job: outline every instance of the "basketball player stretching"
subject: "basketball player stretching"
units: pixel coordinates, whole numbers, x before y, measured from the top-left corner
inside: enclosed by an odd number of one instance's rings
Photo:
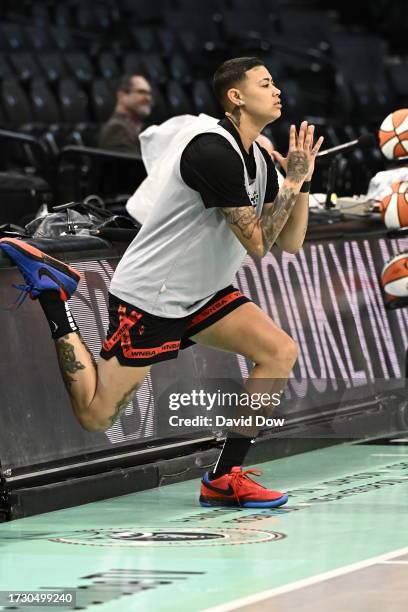
[[[254,142],[265,126],[281,116],[280,92],[265,65],[256,58],[236,58],[223,63],[214,75],[214,90],[225,111],[225,118],[214,127],[200,130],[200,119],[172,140],[167,153],[161,161],[161,181],[154,194],[154,207],[142,228],[123,256],[112,278],[109,296],[109,329],[97,365],[82,339],[66,303],[79,282],[79,272],[19,240],[6,238],[0,240],[0,246],[15,262],[27,282],[26,291],[40,302],[49,323],[62,375],[77,420],[88,432],[103,431],[111,427],[143,381],[154,363],[177,357],[178,351],[194,343],[243,355],[255,364],[250,374],[249,387],[259,379],[286,381],[297,358],[297,344],[259,308],[230,284],[248,252],[254,258],[263,258],[275,243],[284,251],[295,253],[302,247],[308,223],[308,194],[316,157],[323,139],[314,140],[314,126],[302,122],[298,134],[294,125],[290,127],[288,156],[273,154],[287,174],[279,190],[275,168],[268,154]],[[248,477],[241,467],[256,430],[229,432],[214,471],[204,474],[201,485],[200,504],[208,506],[275,507],[287,502],[287,494],[265,488]]]

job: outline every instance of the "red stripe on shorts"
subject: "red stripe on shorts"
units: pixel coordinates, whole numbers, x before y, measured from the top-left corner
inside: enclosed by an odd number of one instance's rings
[[[189,329],[200,323],[208,318],[213,314],[219,310],[233,301],[239,298],[245,296],[239,291],[237,290],[221,298],[212,304],[203,311],[194,317],[189,324],[187,329]]]
[[[125,356],[128,358],[146,358],[153,357],[162,353],[167,352],[175,351],[179,349],[181,341],[168,342],[158,347],[140,349],[131,347],[126,347],[126,348],[122,345],[124,357]]]
[[[110,338],[105,340],[103,344],[104,350],[108,351],[112,349],[120,340],[122,343],[122,340],[125,335],[129,336],[129,330],[141,319],[143,315],[135,311],[131,311],[131,312],[127,317],[126,312],[126,307],[122,305],[119,305],[118,309],[120,325]]]
[[[123,355],[128,358],[146,358],[153,357],[161,353],[175,351],[179,349],[181,340],[167,342],[158,347],[146,348],[136,348],[132,346],[129,330],[141,319],[143,315],[133,310],[128,316],[126,310],[126,306],[120,304],[118,307],[119,322],[119,326],[112,336],[103,343],[104,350],[109,351],[120,341]]]

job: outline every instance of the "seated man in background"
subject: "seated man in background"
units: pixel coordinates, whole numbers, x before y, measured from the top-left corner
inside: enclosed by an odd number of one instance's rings
[[[142,75],[125,75],[119,82],[116,94],[116,106],[113,114],[106,124],[102,127],[99,138],[99,147],[125,153],[141,155],[140,149],[139,134],[144,128],[144,120],[150,116],[152,107],[152,91],[149,83]]]

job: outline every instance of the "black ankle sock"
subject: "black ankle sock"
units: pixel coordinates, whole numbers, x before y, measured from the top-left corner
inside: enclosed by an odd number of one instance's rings
[[[210,474],[210,479],[218,478],[223,475],[230,472],[231,468],[234,466],[240,466],[243,462],[251,444],[252,439],[248,437],[237,434],[232,435],[228,433],[225,442],[218,460],[214,469]]]
[[[69,308],[68,303],[63,301],[56,290],[46,290],[41,293],[38,299],[42,307],[50,327],[51,334],[53,339],[57,339],[70,333],[78,331],[78,328]]]

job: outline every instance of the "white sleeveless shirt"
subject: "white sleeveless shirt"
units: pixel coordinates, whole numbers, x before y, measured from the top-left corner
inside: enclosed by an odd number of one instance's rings
[[[130,245],[120,261],[111,281],[110,292],[119,298],[153,315],[169,318],[180,318],[193,313],[210,300],[215,293],[231,284],[247,253],[245,249],[228,225],[221,211],[217,208],[206,208],[199,193],[187,186],[180,175],[180,161],[184,149],[193,138],[202,133],[216,133],[227,139],[242,160],[243,178],[248,195],[258,217],[261,215],[267,185],[267,167],[264,157],[257,144],[253,145],[256,168],[256,177],[252,182],[249,177],[241,151],[233,136],[211,118],[205,115],[198,117],[179,130],[162,153],[148,169],[149,174],[143,186],[148,192],[151,205],[151,210],[139,233]]]

